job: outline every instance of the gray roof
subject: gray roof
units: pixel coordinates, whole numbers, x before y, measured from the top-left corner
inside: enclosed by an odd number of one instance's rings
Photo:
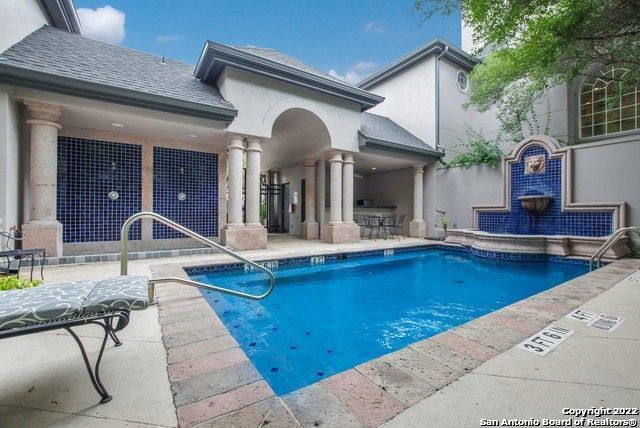
[[[380,70],[358,83],[357,86],[363,89],[370,89],[382,82],[405,70],[423,59],[432,55],[438,55],[444,52],[444,57],[455,64],[467,70],[471,70],[479,61],[475,58],[464,51],[454,46],[450,43],[440,38],[437,38],[406,54]],[[448,48],[445,53],[445,46]]]
[[[204,47],[194,73],[196,77],[204,82],[216,82],[225,67],[232,67],[324,93],[358,103],[363,111],[376,105],[383,101],[385,98],[354,86],[320,71],[290,56],[273,49],[229,46],[207,40]]]
[[[313,74],[320,77],[327,78],[346,85],[353,86],[346,82],[319,70],[303,62],[280,51],[274,49],[249,46],[233,46],[234,48],[272,61]]]
[[[444,152],[436,150],[407,130],[399,125],[390,118],[374,114],[363,112],[361,116],[360,147],[388,148],[393,149],[436,157],[444,156]]]
[[[44,25],[0,55],[0,81],[60,92],[174,112],[230,121],[237,113],[231,104],[224,99],[215,85],[201,82],[193,74],[194,66],[171,60],[162,61],[163,57],[97,41]]]

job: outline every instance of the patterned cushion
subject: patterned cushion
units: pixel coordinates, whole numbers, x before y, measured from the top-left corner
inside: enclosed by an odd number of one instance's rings
[[[13,290],[0,292],[0,330],[10,329],[60,319],[111,311],[116,309],[129,310],[145,309],[148,305],[147,284],[148,279],[143,276],[121,276],[98,281],[82,281],[47,285],[21,290]]]
[[[148,297],[148,278],[144,276],[121,276],[117,277],[112,277],[98,282],[88,295],[83,305],[83,314],[90,314],[99,313],[117,309],[124,310],[141,310],[147,308],[149,302]]]

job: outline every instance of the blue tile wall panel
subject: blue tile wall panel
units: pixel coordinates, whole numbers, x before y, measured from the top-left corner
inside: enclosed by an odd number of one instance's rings
[[[218,154],[173,149],[158,147],[154,147],[153,207],[154,211],[204,236],[212,237],[218,235]],[[183,234],[154,221],[153,230],[153,239],[184,238]]]
[[[130,216],[141,210],[141,146],[67,137],[58,137],[58,176],[57,199],[57,218],[63,225],[63,242],[68,243],[107,241],[119,241],[120,229],[124,221]],[[138,221],[130,230],[130,239],[140,239],[140,225]],[[118,198],[113,200],[108,197],[111,191],[118,192]]]
[[[613,225],[613,214],[609,211],[577,212],[562,212],[561,208],[562,188],[562,163],[560,158],[550,159],[545,148],[541,146],[533,146],[525,150],[519,162],[511,165],[511,212],[478,212],[478,228],[483,231],[494,233],[503,233],[537,235],[564,235],[597,237],[611,234]],[[553,199],[546,210],[538,215],[531,214],[522,207],[518,197],[533,194],[541,194],[552,195]],[[545,156],[546,172],[538,174],[524,174],[525,162],[526,157],[541,154]]]

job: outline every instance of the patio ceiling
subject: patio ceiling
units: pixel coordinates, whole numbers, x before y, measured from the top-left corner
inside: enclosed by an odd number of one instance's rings
[[[60,122],[63,127],[85,128],[151,138],[165,139],[219,146],[222,150],[226,145],[226,123],[201,118],[169,113],[153,111],[141,108],[68,96],[30,89],[22,88],[17,88],[15,94],[17,99],[30,99],[59,104],[62,110]]]
[[[355,154],[354,159],[355,163],[354,168],[354,172],[364,175],[374,174],[384,172],[409,168],[414,165],[431,163],[434,161],[426,161],[422,158],[406,156],[390,156],[384,152],[380,152],[375,154],[367,152],[362,152]]]

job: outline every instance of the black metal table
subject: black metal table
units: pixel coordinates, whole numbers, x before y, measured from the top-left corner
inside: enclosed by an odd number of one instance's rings
[[[11,266],[11,262],[17,260],[18,262],[18,267],[16,271],[16,277],[19,277],[19,272],[24,258],[30,258],[31,261],[30,266],[30,280],[33,280],[33,275],[35,260],[35,256],[41,256],[41,261],[40,265],[41,269],[41,278],[44,279],[43,274],[43,267],[46,256],[46,252],[44,248],[36,248],[38,249],[10,250],[0,251],[0,258],[4,257],[7,262],[5,273],[8,275],[12,273]]]

